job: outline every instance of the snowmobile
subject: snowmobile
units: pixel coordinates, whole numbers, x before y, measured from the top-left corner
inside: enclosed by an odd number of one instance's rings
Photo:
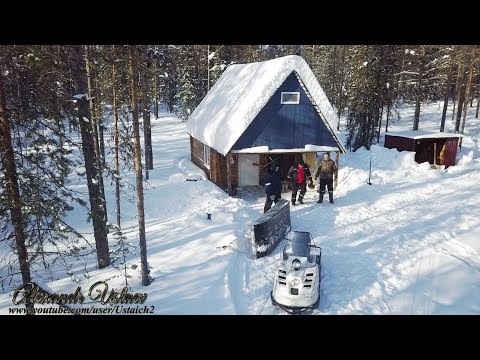
[[[321,254],[321,248],[313,244],[310,232],[292,231],[286,235],[285,239],[287,242],[284,247],[278,267],[271,296],[272,304],[280,308],[290,314],[300,314],[309,309],[313,309],[318,306],[320,298]]]

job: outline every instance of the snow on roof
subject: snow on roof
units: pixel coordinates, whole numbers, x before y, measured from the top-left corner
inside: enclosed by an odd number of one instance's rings
[[[295,55],[290,55],[271,60],[255,63],[230,65],[221,76],[187,120],[187,132],[193,137],[224,155],[226,155],[235,143],[275,92],[293,71],[297,73],[318,107],[322,116],[333,130],[338,118],[334,110],[311,69],[302,57]]]
[[[303,148],[281,149],[271,149],[267,146],[261,146],[236,150],[232,150],[232,153],[251,153],[255,154],[262,153],[290,153],[313,152],[328,152],[332,151],[333,152],[340,151],[340,149],[336,147],[322,146],[308,144]]]
[[[336,147],[324,146],[323,146],[307,144],[306,146],[305,144],[305,148],[307,151],[320,152],[336,152],[341,150]]]
[[[448,138],[457,137],[459,138],[464,136],[462,134],[454,133],[440,132],[436,132],[417,130],[416,131],[412,130],[406,130],[408,131],[403,131],[391,132],[385,133],[385,136],[397,136],[401,137],[414,139],[433,138]]]
[[[257,146],[259,147],[244,148],[246,149],[237,150],[233,150],[232,153],[268,153],[269,151],[269,147],[267,146]]]

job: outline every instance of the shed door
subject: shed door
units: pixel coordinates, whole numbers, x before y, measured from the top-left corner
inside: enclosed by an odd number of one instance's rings
[[[238,160],[239,162],[239,186],[254,185],[259,185],[259,154],[239,154]]]
[[[444,162],[445,168],[449,168],[448,167],[456,164],[456,159],[458,144],[459,139],[457,138],[448,138],[446,141],[445,145]]]

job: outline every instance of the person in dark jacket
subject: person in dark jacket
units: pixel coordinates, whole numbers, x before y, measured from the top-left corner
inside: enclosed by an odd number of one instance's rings
[[[280,166],[280,158],[277,157],[271,161],[271,168],[274,173],[280,178],[281,182],[282,182],[283,177],[283,173]],[[281,194],[283,190],[283,185],[281,184],[280,190],[278,194],[278,198],[280,199],[281,198]]]
[[[292,187],[292,194],[291,201],[292,205],[296,205],[296,198],[298,189],[300,189],[300,193],[298,199],[299,204],[304,204],[303,199],[306,192],[306,188],[307,180],[312,181],[312,176],[308,164],[304,163],[303,158],[301,158],[293,164],[290,168],[287,174],[287,178],[290,179]]]
[[[315,180],[319,179],[319,199],[316,203],[322,203],[325,192],[325,187],[327,187],[329,195],[329,199],[330,203],[334,203],[333,198],[333,178],[338,176],[338,169],[334,161],[330,159],[330,152],[325,152],[323,158],[323,160],[321,161],[315,174]]]
[[[279,201],[281,192],[281,178],[279,177],[277,172],[275,172],[270,168],[268,168],[267,173],[264,179],[265,185],[266,201],[264,207],[264,214],[271,208],[273,201],[275,204]]]
[[[280,178],[281,180],[282,176],[282,172],[280,168],[280,159],[278,158],[276,158],[271,161],[271,168],[273,172],[277,174]]]

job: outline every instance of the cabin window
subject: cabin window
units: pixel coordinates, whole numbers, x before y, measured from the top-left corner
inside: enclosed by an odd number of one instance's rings
[[[281,104],[299,104],[300,93],[298,92],[282,92],[281,95]]]
[[[210,148],[206,145],[204,145],[203,152],[203,162],[208,168],[210,165]]]

